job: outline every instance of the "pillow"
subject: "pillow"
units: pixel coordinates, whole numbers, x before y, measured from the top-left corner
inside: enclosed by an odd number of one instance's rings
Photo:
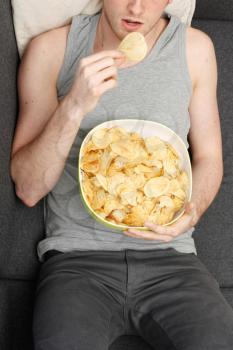
[[[90,15],[99,11],[102,6],[102,0],[43,0],[12,0],[13,19],[18,49],[20,57],[22,56],[27,44],[31,38],[40,34],[41,33],[57,27],[63,26],[71,22],[72,15],[73,16],[81,13]],[[165,13],[169,15],[174,15],[180,18],[182,22],[186,23],[190,25],[194,11],[196,0],[173,0],[173,2],[167,6]]]

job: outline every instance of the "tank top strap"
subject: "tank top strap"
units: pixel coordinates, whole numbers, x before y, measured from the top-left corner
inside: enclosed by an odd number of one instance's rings
[[[189,27],[187,24],[183,23],[181,23],[179,27],[179,34],[178,38],[179,42],[178,43],[179,53],[179,57],[181,69],[181,71],[183,74],[183,78],[185,82],[188,93],[191,98],[192,92],[192,83],[191,76],[189,70],[187,56],[187,47],[186,43],[187,41],[186,36],[187,28]]]
[[[58,76],[57,82],[57,86],[58,98],[63,95],[66,90],[66,85],[70,84],[70,80],[73,75],[78,59],[79,60],[83,57],[87,56],[90,45],[93,40],[95,24],[101,12],[99,12],[92,16],[89,15],[79,14],[72,17],[70,28],[69,32],[67,36],[66,46],[64,56],[63,63]]]

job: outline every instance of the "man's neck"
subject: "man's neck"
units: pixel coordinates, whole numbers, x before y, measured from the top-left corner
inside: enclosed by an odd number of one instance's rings
[[[93,52],[94,53],[104,50],[112,50],[117,49],[121,41],[113,31],[103,13],[101,13],[99,21],[97,27],[94,43]],[[151,30],[145,37],[148,47],[148,53],[150,51],[157,41],[169,23],[169,19],[161,17]]]

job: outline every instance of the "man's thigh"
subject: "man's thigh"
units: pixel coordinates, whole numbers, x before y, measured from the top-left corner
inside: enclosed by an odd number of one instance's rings
[[[195,254],[188,254],[176,252],[172,254],[171,249],[166,258],[156,259],[156,254],[154,259],[143,267],[143,271],[144,275],[143,279],[135,290],[131,297],[131,308],[132,318],[136,328],[141,336],[149,342],[155,349],[160,350],[172,349],[177,350],[231,350],[233,347],[233,310],[226,301],[221,292],[217,282]]]
[[[34,350],[82,350],[107,350],[109,345],[121,330],[119,329],[112,330],[112,318],[117,319],[117,315],[121,316],[121,305],[117,302],[108,286],[97,279],[86,276],[82,273],[80,273],[73,263],[62,262],[60,256],[56,265],[56,256],[48,260],[45,264],[49,264],[47,267],[43,265],[43,272],[38,283],[34,309],[33,326]],[[120,327],[117,323],[115,327]]]

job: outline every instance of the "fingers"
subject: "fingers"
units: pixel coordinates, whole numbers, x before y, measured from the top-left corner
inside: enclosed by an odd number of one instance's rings
[[[109,67],[97,73],[93,76],[93,86],[96,86],[111,78],[116,80],[117,78],[117,68],[114,66],[110,67]]]
[[[144,225],[153,231],[154,232],[163,235],[175,236],[176,234],[175,224],[172,226],[171,227],[167,226],[158,225],[151,222],[146,221]]]
[[[80,71],[81,76],[87,83],[89,88],[94,90],[95,96],[99,96],[106,91],[111,88],[115,87],[117,84],[117,68],[124,60],[125,56],[121,53],[117,51],[112,51],[103,51],[99,53],[83,58],[80,62],[79,73]],[[117,62],[114,60],[116,58]]]
[[[170,235],[174,237],[178,236],[180,234],[184,233],[189,229],[192,227],[191,220],[192,222],[192,217],[189,215],[185,213],[176,221],[176,222],[169,226],[164,226],[158,225],[151,223],[146,223],[145,222],[146,226],[155,231],[162,234],[166,234]]]
[[[117,59],[124,58],[125,56],[122,52],[115,50],[105,50],[92,55],[91,55],[81,59],[80,64],[82,66],[86,66],[93,63],[106,58],[110,58],[114,62],[115,58],[117,61]]]
[[[125,235],[132,237],[138,238],[140,239],[155,240],[159,240],[167,242],[172,240],[174,237],[164,234],[159,234],[152,231],[139,231],[132,229],[127,230],[129,231],[124,231]]]
[[[74,106],[79,108],[84,116],[86,115],[95,108],[102,94],[108,90],[114,88],[117,84],[117,64],[120,64],[115,62],[115,60],[122,61],[124,55],[120,52],[116,50],[107,50],[85,57],[80,60],[79,64],[75,73],[75,78],[73,82],[72,86],[68,94],[71,102]]]
[[[91,63],[90,64],[80,65],[81,70],[84,77],[87,78],[97,73],[110,67],[115,67],[116,70],[116,66],[113,59],[110,57],[106,57],[102,59]]]
[[[185,212],[180,219],[173,224],[169,226],[164,226],[155,224],[151,222],[145,221],[144,226],[151,230],[149,231],[142,231],[130,228],[128,231],[124,231],[125,234],[129,236],[143,239],[158,240],[166,241],[166,242],[170,241],[180,234],[184,233],[193,226],[192,223],[192,215],[189,214]],[[191,210],[191,208],[195,209],[195,206],[191,205],[191,206],[192,207],[188,206],[188,210]]]
[[[117,81],[114,79],[109,79],[109,80],[105,82],[98,86],[98,91],[100,95],[101,95],[108,90],[115,87],[117,85]]]

